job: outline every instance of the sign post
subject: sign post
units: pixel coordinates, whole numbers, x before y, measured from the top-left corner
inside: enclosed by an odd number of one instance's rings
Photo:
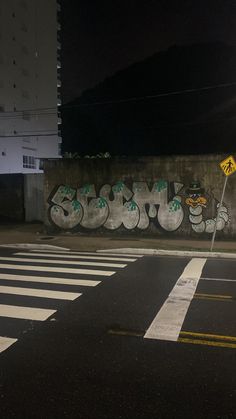
[[[219,215],[223,201],[227,182],[228,178],[229,175],[233,174],[236,170],[236,163],[233,157],[234,156],[230,156],[228,157],[220,163],[220,166],[225,175],[225,179],[222,193],[220,203],[218,208],[217,215],[212,238],[210,251],[214,250],[213,249],[215,238],[216,233],[217,229],[218,219],[219,221]]]

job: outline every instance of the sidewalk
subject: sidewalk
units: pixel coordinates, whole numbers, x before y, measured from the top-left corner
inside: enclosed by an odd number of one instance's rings
[[[211,244],[211,237],[207,240],[199,240],[172,238],[147,238],[136,236],[119,236],[114,233],[109,236],[100,236],[80,234],[63,233],[56,235],[46,235],[43,224],[37,223],[27,223],[25,224],[10,224],[0,225],[0,245],[13,245],[24,245],[25,247],[29,244],[38,247],[52,246],[61,247],[73,250],[84,251],[93,251],[102,250],[111,251],[118,249],[124,253],[128,253],[159,254],[175,254],[188,255],[189,252],[199,256],[199,252],[206,252],[205,256],[208,256]],[[216,238],[213,251],[211,254],[216,256],[220,253],[222,257],[226,253],[236,258],[236,241],[218,241],[216,233]]]

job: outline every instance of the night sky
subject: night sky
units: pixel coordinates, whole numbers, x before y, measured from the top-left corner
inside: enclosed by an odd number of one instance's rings
[[[79,96],[85,90],[97,84],[118,71],[159,51],[164,50],[174,44],[181,45],[202,42],[223,41],[236,46],[236,0],[230,0],[143,0],[61,0],[62,10],[61,16],[62,28],[62,98],[64,104]]]

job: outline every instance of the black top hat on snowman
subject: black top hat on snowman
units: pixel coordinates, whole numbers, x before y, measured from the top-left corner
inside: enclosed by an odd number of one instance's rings
[[[191,195],[200,195],[204,194],[205,191],[204,188],[201,188],[201,185],[199,181],[194,181],[189,184],[189,188],[187,189],[186,190],[186,194]]]

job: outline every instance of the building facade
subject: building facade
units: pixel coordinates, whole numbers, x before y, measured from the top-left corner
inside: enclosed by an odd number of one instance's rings
[[[0,173],[41,173],[40,158],[54,158],[60,156],[61,141],[60,130],[60,107],[61,103],[60,94],[60,22],[60,4],[55,0],[1,0],[0,5]]]

